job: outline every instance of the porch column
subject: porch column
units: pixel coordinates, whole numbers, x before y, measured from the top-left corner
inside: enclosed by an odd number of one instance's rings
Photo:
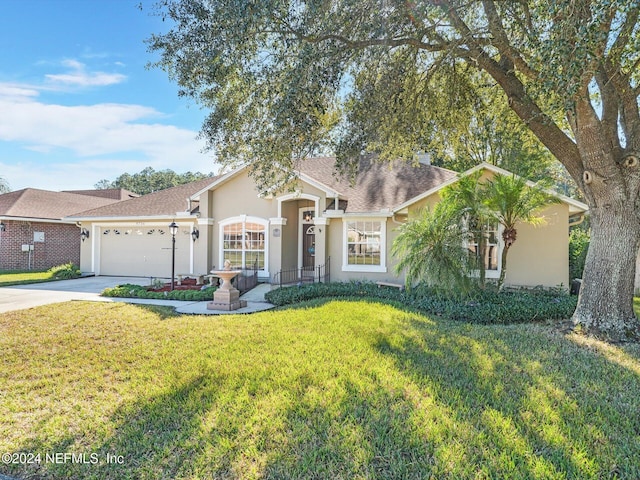
[[[213,261],[212,254],[214,246],[213,230],[214,220],[213,218],[198,218],[197,226],[199,233],[198,239],[193,243],[194,253],[194,273],[199,274],[205,274],[209,272],[213,266]]]
[[[321,217],[317,217],[314,219],[315,229],[315,264],[316,268],[325,265],[327,256],[327,229],[330,222],[330,218]]]
[[[269,268],[272,281],[275,274],[279,272],[282,268],[282,245],[283,227],[286,226],[287,218],[283,217],[278,217],[274,218],[270,218],[269,239]]]

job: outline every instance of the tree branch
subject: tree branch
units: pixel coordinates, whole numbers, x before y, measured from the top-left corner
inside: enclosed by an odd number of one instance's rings
[[[494,0],[483,0],[483,4],[489,25],[489,29],[495,40],[494,45],[499,49],[500,53],[509,59],[519,71],[523,73],[526,77],[532,80],[539,80],[539,76],[537,72],[528,65],[517,50],[512,47],[510,43],[500,17],[496,9]]]
[[[621,158],[622,150],[618,133],[618,116],[620,109],[620,103],[619,98],[615,89],[611,82],[604,66],[600,66],[595,77],[599,89],[601,94],[603,111],[601,122],[606,136],[614,152],[617,159]]]
[[[618,36],[615,40],[611,48],[607,57],[607,61],[614,65],[619,65],[625,47],[629,42],[630,37],[637,23],[640,13],[640,6],[636,6],[629,11],[621,28]]]
[[[469,44],[470,54],[475,60],[480,68],[486,71],[501,87],[507,95],[509,105],[519,118],[524,121],[541,142],[563,163],[572,177],[581,185],[582,174],[584,169],[577,146],[556,124],[550,117],[543,113],[540,108],[527,94],[524,86],[513,70],[509,71],[493,59],[476,43]],[[463,36],[471,38],[473,37],[470,29],[458,14],[456,10],[446,2],[442,2],[453,25]]]

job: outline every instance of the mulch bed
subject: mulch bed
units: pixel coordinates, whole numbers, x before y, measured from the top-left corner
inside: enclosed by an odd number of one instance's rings
[[[174,290],[201,290],[203,285],[196,285],[196,279],[194,278],[185,277],[179,286],[176,281],[174,285]],[[171,283],[165,283],[163,287],[158,288],[154,287],[147,287],[147,291],[162,292],[166,292],[171,291]]]

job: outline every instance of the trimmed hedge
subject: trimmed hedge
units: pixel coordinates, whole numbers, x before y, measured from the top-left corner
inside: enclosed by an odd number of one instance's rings
[[[526,290],[499,292],[491,291],[479,291],[470,296],[446,296],[433,289],[421,287],[406,291],[388,288],[379,288],[375,283],[365,282],[351,282],[347,283],[321,283],[276,289],[267,293],[264,298],[278,307],[320,298],[364,298],[395,302],[428,314],[434,314],[457,320],[474,323],[489,324],[498,323],[503,324],[528,322],[542,320],[554,320],[570,318],[576,308],[577,298],[562,291]]]
[[[215,287],[207,287],[203,290],[175,290],[167,292],[161,292],[149,291],[143,286],[132,284],[125,284],[106,289],[100,294],[107,297],[130,298],[156,299],[169,300],[196,301],[203,301],[212,300]]]

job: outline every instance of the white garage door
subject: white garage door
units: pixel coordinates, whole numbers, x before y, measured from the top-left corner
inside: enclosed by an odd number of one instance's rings
[[[167,227],[139,227],[124,226],[120,227],[102,227],[100,234],[100,275],[171,277],[171,269],[172,239]],[[190,264],[190,243],[191,239],[189,227],[180,227],[176,237],[175,274],[188,273]]]

